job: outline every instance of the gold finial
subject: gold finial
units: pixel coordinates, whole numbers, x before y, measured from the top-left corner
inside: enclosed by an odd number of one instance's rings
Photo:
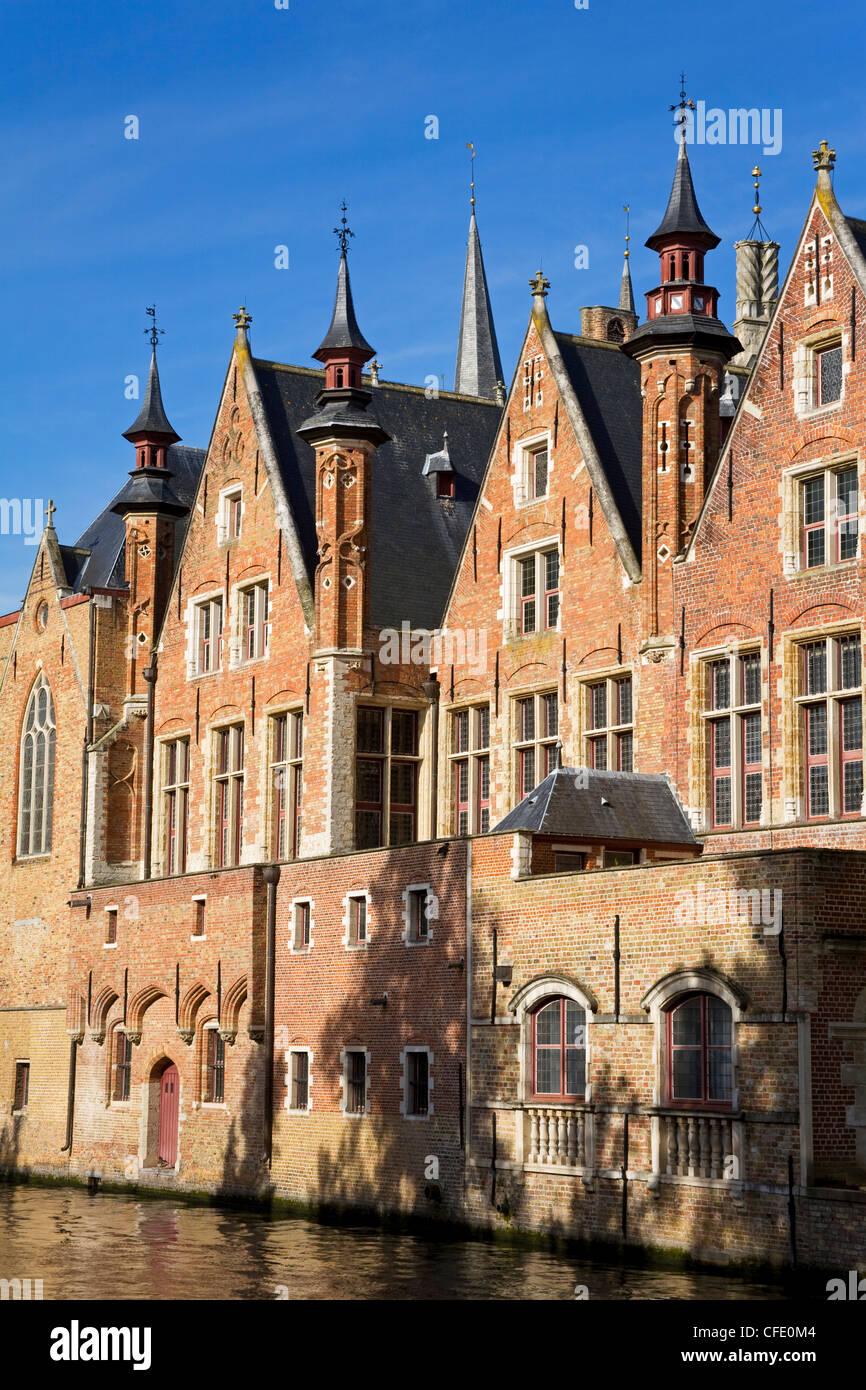
[[[232,315],[239,331],[244,331],[248,328],[252,321],[252,316],[247,313],[245,306],[241,305],[238,312]]]
[[[623,209],[626,214],[625,254],[625,258],[628,259],[630,254],[629,249],[629,245],[630,237],[629,233],[630,213],[630,209],[629,205],[623,205]]]
[[[534,278],[529,281],[529,285],[534,295],[546,296],[547,292],[550,287],[549,281],[544,277],[541,269],[539,269]]]
[[[812,152],[814,167],[817,171],[825,170],[832,171],[835,165],[836,153],[835,149],[829,149],[827,140],[822,140],[818,149]]]
[[[466,142],[466,146],[471,152],[470,192],[470,205],[474,211],[476,201],[475,194],[474,165],[476,154],[475,148],[473,142]]]
[[[49,499],[49,503],[45,513],[48,518],[47,526],[52,529],[54,528],[53,515],[57,509],[52,499]]]
[[[759,216],[763,209],[759,202],[759,185],[762,172],[757,164],[752,171],[752,176],[754,181],[755,199],[755,203],[752,210],[755,216]]]

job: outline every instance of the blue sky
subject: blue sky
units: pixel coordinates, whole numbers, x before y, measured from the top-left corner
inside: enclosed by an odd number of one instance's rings
[[[655,257],[642,247],[666,204],[675,158],[670,112],[684,67],[690,96],[712,107],[782,110],[782,150],[768,156],[755,146],[715,145],[690,150],[702,212],[724,242],[707,260],[708,278],[722,290],[721,316],[733,320],[733,241],[750,230],[752,164],[763,168],[764,222],[787,263],[814,185],[810,151],[824,137],[838,149],[836,189],[845,212],[866,218],[866,152],[861,75],[866,16],[861,0],[836,0],[824,7],[800,0],[728,0],[724,7],[641,0],[520,0],[372,0],[291,0],[279,11],[272,0],[128,3],[4,0],[2,113],[3,415],[0,497],[55,497],[60,540],[71,543],[123,482],[134,458],[122,434],[139,408],[123,396],[126,376],[147,371],[144,306],[155,300],[164,332],[160,360],[166,411],[187,444],[207,444],[232,340],[232,314],[243,301],[253,315],[252,348],[258,356],[307,365],[328,324],[337,264],[333,229],[344,196],[355,234],[350,261],[359,320],[389,379],[421,382],[432,372],[453,380],[468,210],[468,139],[477,145],[478,216],[503,362],[510,380],[530,306],[527,281],[541,262],[552,286],[548,305],[556,329],[579,332],[579,306],[611,301],[619,289],[625,202],[632,208],[632,267],[639,310],[653,281]],[[0,613],[19,604],[35,554],[21,535],[0,535]],[[289,246],[289,269],[275,269],[274,247]],[[574,267],[576,245],[589,247],[589,269]],[[139,117],[139,139],[123,138],[128,115]],[[439,139],[425,139],[425,117],[438,117]]]

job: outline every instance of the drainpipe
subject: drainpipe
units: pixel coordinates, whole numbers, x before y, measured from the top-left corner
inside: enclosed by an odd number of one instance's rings
[[[153,778],[155,685],[157,678],[157,655],[155,651],[151,653],[150,665],[141,672],[147,685],[147,702],[145,744],[144,789],[144,837],[142,879],[147,881],[151,876],[151,844],[153,811],[152,802]]]
[[[61,1149],[61,1153],[70,1153],[72,1144],[74,1115],[77,1057],[77,1050],[81,1035],[71,1037],[70,1044],[68,1081],[67,1116],[65,1142]]]
[[[92,588],[90,588],[89,635],[87,709],[87,723],[82,758],[82,782],[79,835],[79,865],[78,890],[84,887],[86,876],[87,808],[89,789],[89,751],[93,738],[93,718],[95,667],[95,608]]]
[[[264,1150],[261,1161],[270,1167],[272,1160],[273,1088],[275,1042],[275,975],[277,887],[281,876],[281,867],[275,863],[263,867],[263,879],[267,886],[266,972],[265,981],[265,1024],[264,1033],[265,1055],[264,1122]]]
[[[438,811],[438,748],[440,683],[432,674],[430,678],[422,683],[422,691],[432,706],[432,747],[431,770],[431,816],[430,839],[436,839],[437,833]]]
[[[473,965],[472,950],[472,852],[473,842],[471,836],[465,840],[466,866],[466,892],[465,915],[466,947],[466,1033],[465,1122],[464,1179],[464,1192],[466,1187],[469,1173],[471,1144],[471,1107],[472,1085],[471,1050],[472,1000]]]

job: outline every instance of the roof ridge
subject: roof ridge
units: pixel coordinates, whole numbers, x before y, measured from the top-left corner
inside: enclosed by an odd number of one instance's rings
[[[288,363],[282,363],[268,359],[253,357],[253,361],[258,367],[290,373],[296,373],[306,376],[324,378],[324,370],[311,368]],[[479,397],[451,391],[439,390],[433,399],[445,399],[461,401],[473,404],[492,407],[500,411],[503,407],[496,401],[483,397]],[[415,384],[389,381],[380,377],[377,384],[377,390],[387,389],[419,394],[425,394],[428,388]],[[370,379],[368,373],[362,373],[362,379]]]

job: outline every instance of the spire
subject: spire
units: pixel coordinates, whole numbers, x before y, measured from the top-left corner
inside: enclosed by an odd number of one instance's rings
[[[344,202],[341,206],[342,215],[342,225],[334,230],[340,242],[341,254],[334,308],[330,326],[325,337],[313,356],[325,363],[335,351],[350,349],[365,353],[362,362],[375,355],[375,350],[363,336],[356,320],[347,261],[348,239],[355,235],[348,227],[345,215],[348,206]]]
[[[156,355],[156,346],[154,342],[145,395],[140,412],[133,424],[123,433],[123,437],[133,442],[146,437],[157,440],[164,445],[180,441],[180,437],[174,430],[168,420],[163,406]]]
[[[475,212],[474,147],[470,142],[472,165],[470,201],[471,209],[455,376],[455,392],[496,401],[498,385],[504,379],[496,336]]]
[[[719,245],[720,239],[709,227],[700,212],[693,184],[687,152],[685,133],[684,129],[681,133],[678,157],[671,191],[666,211],[658,227],[645,243],[650,249],[660,250],[674,237],[684,234],[700,239],[708,251]]]
[[[626,226],[624,260],[619,297],[618,308],[623,311],[635,315],[635,309],[629,261],[630,256],[629,247],[630,238],[629,231],[629,205],[622,205],[626,215]]]

